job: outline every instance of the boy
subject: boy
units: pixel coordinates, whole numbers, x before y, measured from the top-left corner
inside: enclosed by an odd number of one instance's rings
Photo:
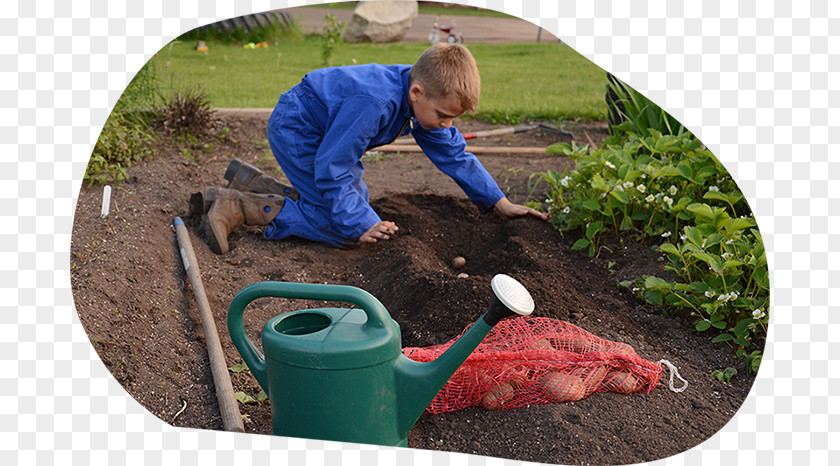
[[[204,204],[211,203],[207,218],[207,241],[215,253],[223,254],[228,251],[227,235],[242,224],[267,226],[263,237],[277,240],[297,236],[341,248],[388,239],[399,229],[392,221],[382,221],[370,206],[368,188],[362,180],[364,169],[361,158],[368,149],[391,142],[401,135],[410,133],[436,167],[454,179],[482,212],[492,209],[509,218],[526,215],[547,219],[546,215],[528,207],[511,203],[474,155],[465,151],[465,140],[458,130],[452,127],[453,119],[477,108],[480,90],[480,80],[475,62],[469,51],[461,45],[439,43],[427,49],[413,65],[363,65],[321,69],[308,73],[299,84],[281,96],[268,122],[268,140],[275,157],[294,188],[283,186],[255,189],[248,185],[248,179],[265,181],[267,177],[246,164],[231,167],[225,177],[232,181],[228,188],[206,188],[204,194]],[[267,193],[259,194],[242,192],[247,190]]]

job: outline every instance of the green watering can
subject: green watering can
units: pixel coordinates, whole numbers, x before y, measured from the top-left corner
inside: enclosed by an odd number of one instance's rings
[[[424,363],[413,361],[402,354],[399,326],[376,298],[364,290],[351,286],[279,282],[261,282],[246,287],[236,295],[229,308],[228,325],[231,338],[248,366],[270,399],[273,435],[392,446],[407,446],[407,434],[442,387],[500,319],[516,314],[529,316],[534,308],[534,301],[522,284],[507,275],[499,274],[490,281],[495,298],[487,311],[438,359]],[[319,308],[295,311],[279,315],[266,322],[261,333],[263,354],[246,335],[243,323],[243,313],[249,303],[264,296],[350,303],[362,309]]]

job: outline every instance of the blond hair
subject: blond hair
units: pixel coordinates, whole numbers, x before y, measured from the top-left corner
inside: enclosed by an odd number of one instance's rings
[[[443,98],[453,95],[457,98],[462,108],[474,112],[476,111],[480,94],[480,79],[475,60],[467,48],[459,44],[438,43],[424,51],[411,69],[409,78],[411,83],[418,82],[422,85],[424,94],[429,98]]]

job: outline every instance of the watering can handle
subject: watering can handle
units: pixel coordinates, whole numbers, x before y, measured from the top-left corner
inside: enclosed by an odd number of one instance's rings
[[[383,328],[390,319],[390,315],[381,302],[368,292],[356,287],[341,285],[317,284],[266,281],[250,285],[241,290],[234,298],[229,307],[227,320],[230,336],[248,366],[263,388],[267,388],[265,357],[249,338],[245,332],[243,320],[244,311],[248,304],[260,297],[276,297],[294,299],[304,299],[350,303],[359,306],[367,315],[366,327]]]

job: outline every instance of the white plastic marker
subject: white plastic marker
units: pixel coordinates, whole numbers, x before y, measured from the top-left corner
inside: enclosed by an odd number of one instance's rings
[[[103,195],[101,205],[101,218],[107,218],[109,213],[111,193],[111,187],[108,185],[106,185],[103,190]]]

